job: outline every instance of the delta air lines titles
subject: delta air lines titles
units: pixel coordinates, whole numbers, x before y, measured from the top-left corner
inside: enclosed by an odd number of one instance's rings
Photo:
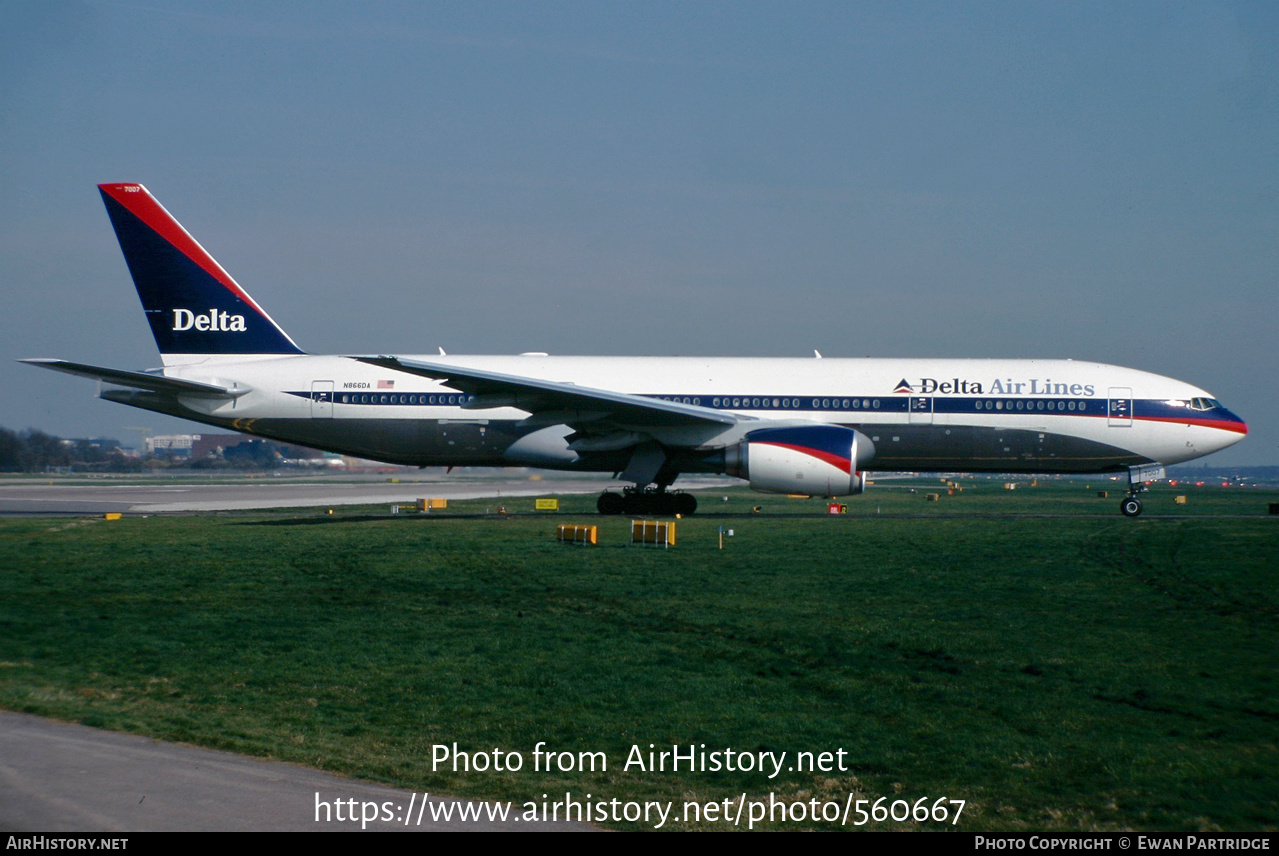
[[[923,376],[914,386],[904,378],[894,389],[894,393],[935,394],[1015,395],[1095,396],[1096,392],[1095,385],[1091,384],[1060,382],[1049,379],[1030,378],[1025,380],[1003,379],[997,378],[986,383],[960,378],[944,380]]]

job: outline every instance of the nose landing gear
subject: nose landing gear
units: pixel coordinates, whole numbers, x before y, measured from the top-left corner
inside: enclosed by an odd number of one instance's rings
[[[1142,512],[1142,504],[1139,498],[1139,494],[1147,490],[1146,482],[1164,478],[1166,474],[1165,468],[1157,463],[1148,465],[1130,466],[1128,470],[1129,484],[1127,494],[1121,502],[1120,510],[1123,515],[1129,517],[1139,516]]]

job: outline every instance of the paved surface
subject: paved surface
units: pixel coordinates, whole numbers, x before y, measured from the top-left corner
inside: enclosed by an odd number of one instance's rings
[[[107,512],[149,513],[377,504],[410,503],[421,497],[439,497],[455,500],[488,497],[520,497],[572,493],[595,493],[617,483],[597,478],[560,478],[537,481],[516,477],[461,481],[418,479],[390,483],[388,476],[359,480],[318,477],[296,480],[266,476],[229,483],[199,484],[179,478],[170,483],[145,483],[123,478],[103,478],[100,483],[70,482],[65,478],[0,480],[0,514],[99,514]]]
[[[47,720],[24,714],[0,712],[0,832],[283,831],[361,831],[361,822],[337,822],[334,801],[343,800],[342,817],[364,815],[364,803],[376,804],[369,811],[381,816],[386,803],[395,820],[368,823],[367,831],[588,831],[594,828],[580,823],[539,823],[487,820],[486,804],[431,797],[422,811],[423,795],[351,780],[301,767]],[[486,819],[462,822],[456,815],[464,805]],[[451,820],[432,820],[433,812],[453,811]],[[323,806],[317,823],[317,800],[329,806],[327,823]]]

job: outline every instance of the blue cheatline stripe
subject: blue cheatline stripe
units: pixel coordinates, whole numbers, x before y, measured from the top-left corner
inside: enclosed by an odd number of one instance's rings
[[[906,412],[908,404],[908,399],[883,396],[857,396],[824,397],[783,395],[691,395],[641,394],[643,397],[666,401],[696,405],[713,409],[735,411],[747,410],[788,411],[857,411]]]
[[[1067,398],[939,397],[901,396],[836,396],[755,395],[745,396],[719,395],[672,395],[649,394],[644,397],[696,405],[721,410],[745,410],[866,413],[902,413],[912,411],[926,413],[1028,412],[1061,414],[1106,415],[1107,406],[1106,399]]]
[[[390,406],[394,405],[427,406],[458,406],[470,400],[472,396],[460,393],[354,392],[319,390],[310,391],[285,391],[286,394],[314,401],[330,402],[338,404]]]

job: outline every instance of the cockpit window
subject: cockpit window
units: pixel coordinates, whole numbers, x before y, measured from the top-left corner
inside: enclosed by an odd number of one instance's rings
[[[1220,403],[1216,400],[1211,398],[1193,398],[1190,403],[1190,407],[1195,410],[1202,411],[1211,410],[1220,407]]]

